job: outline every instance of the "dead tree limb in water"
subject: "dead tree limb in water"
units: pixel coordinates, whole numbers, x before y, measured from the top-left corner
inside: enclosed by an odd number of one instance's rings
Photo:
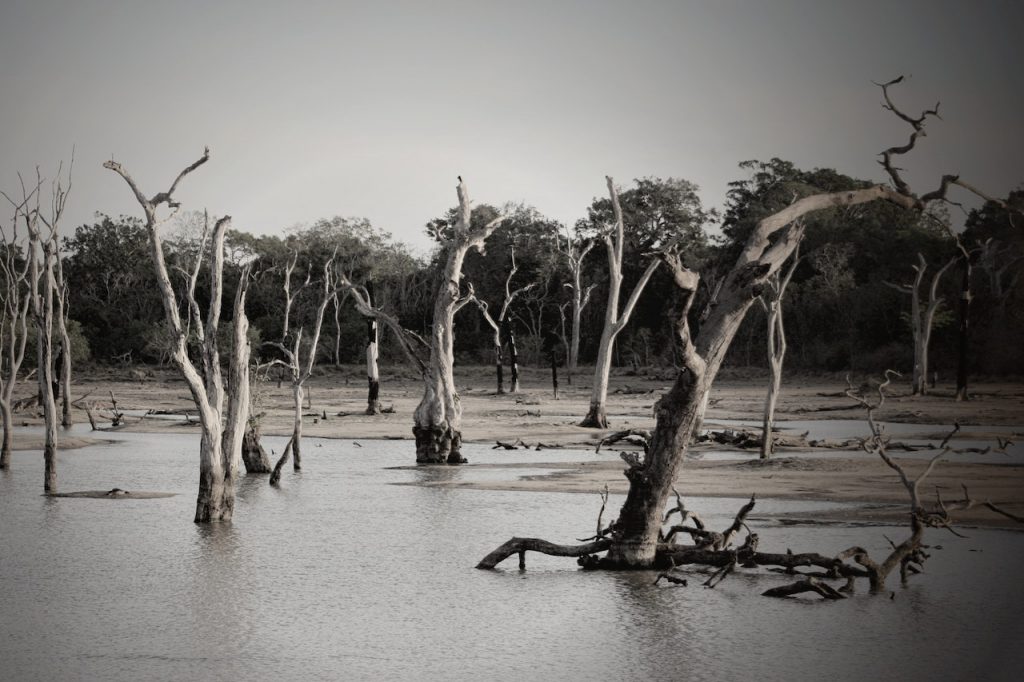
[[[617,335],[624,329],[644,289],[661,262],[659,258],[653,256],[620,312],[619,301],[623,277],[622,269],[625,240],[623,215],[617,190],[611,177],[605,177],[613,210],[613,223],[604,235],[608,259],[609,289],[605,312],[605,319],[599,345],[589,411],[579,426],[595,428],[608,428],[606,404],[613,349]]]
[[[774,447],[773,426],[775,409],[781,384],[783,363],[787,349],[782,304],[785,291],[801,259],[798,244],[794,251],[791,264],[783,276],[777,271],[768,281],[768,289],[759,299],[766,313],[767,319],[767,346],[770,375],[769,386],[765,402],[762,430],[762,440],[760,450],[760,459],[767,459],[772,456]]]
[[[661,541],[662,513],[702,412],[701,407],[744,317],[770,278],[793,253],[804,231],[800,219],[819,211],[857,205],[881,200],[909,210],[922,211],[932,202],[945,200],[949,188],[956,184],[984,197],[987,196],[953,175],[943,176],[939,188],[919,196],[912,192],[892,163],[892,156],[911,151],[931,110],[914,119],[896,109],[889,97],[888,89],[903,78],[880,84],[887,107],[915,128],[908,144],[882,152],[882,165],[896,186],[878,185],[845,191],[819,193],[802,196],[786,207],[761,219],[755,226],[731,268],[723,278],[718,293],[696,337],[691,336],[688,315],[699,279],[698,274],[687,268],[678,254],[669,252],[660,256],[670,269],[675,285],[684,297],[676,328],[683,366],[670,390],[655,404],[656,426],[644,457],[633,454],[624,473],[630,486],[610,537],[605,557],[584,557],[583,563],[589,567],[628,569],[651,568],[659,565],[697,563],[720,566],[732,561],[789,567],[816,565],[841,576],[870,577],[875,584],[886,571],[871,567],[866,553],[856,547],[835,558],[818,555],[768,555],[747,550],[749,556],[739,557],[730,550],[715,552],[703,549],[666,547]],[[897,564],[912,554],[913,541],[895,554]],[[844,561],[851,557],[858,565],[852,566]]]
[[[914,362],[912,380],[912,395],[924,395],[927,391],[928,363],[928,352],[935,313],[943,300],[937,293],[940,280],[947,270],[957,262],[955,258],[950,260],[933,275],[928,291],[928,297],[923,309],[920,288],[928,265],[922,253],[918,253],[918,263],[912,266],[916,274],[913,283],[909,285],[899,285],[887,282],[885,284],[890,287],[909,295],[911,299],[911,319],[914,347]]]
[[[213,229],[208,264],[210,275],[210,299],[205,323],[201,319],[199,307],[192,296],[188,303],[190,325],[199,345],[199,363],[193,362],[189,353],[189,334],[181,318],[177,296],[172,285],[165,259],[160,227],[165,220],[158,217],[158,209],[165,204],[174,214],[181,206],[172,196],[183,179],[209,160],[208,147],[201,157],[180,172],[166,191],[147,197],[122,165],[112,160],[103,164],[105,168],[118,174],[126,182],[144,213],[153,264],[165,312],[165,323],[171,337],[172,358],[188,385],[199,414],[202,433],[200,441],[200,481],[194,522],[229,521],[233,515],[236,482],[240,457],[241,438],[233,438],[244,426],[229,420],[246,420],[248,415],[244,410],[226,409],[218,336],[223,288],[224,239],[231,218],[226,216],[217,220]],[[236,299],[235,324],[239,325],[245,317],[244,300]],[[226,393],[233,399],[240,399],[238,386],[229,382]],[[248,353],[248,343],[234,347],[233,353]]]

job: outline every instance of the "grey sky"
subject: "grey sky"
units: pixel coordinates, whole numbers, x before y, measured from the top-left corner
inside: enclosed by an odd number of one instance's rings
[[[700,184],[705,203],[719,205],[741,159],[781,156],[804,166],[831,166],[850,174],[882,180],[876,151],[905,139],[908,130],[879,107],[880,96],[870,81],[912,75],[894,95],[913,113],[941,98],[943,115],[912,159],[901,160],[913,188],[930,189],[942,172],[957,172],[994,193],[1004,194],[1024,181],[1024,95],[1019,68],[1024,62],[1024,2],[294,2],[2,1],[0,8],[0,188],[15,188],[17,171],[50,170],[76,146],[76,164],[68,227],[90,220],[94,211],[138,214],[123,181],[99,165],[112,156],[125,165],[148,194],[165,189],[176,172],[211,146],[212,161],[183,184],[178,196],[188,207],[233,215],[238,229],[267,233],[335,214],[364,216],[420,249],[427,244],[421,225],[455,203],[454,180],[461,173],[477,202],[524,201],[570,224],[602,190],[605,173],[624,185],[640,175],[679,176]]]

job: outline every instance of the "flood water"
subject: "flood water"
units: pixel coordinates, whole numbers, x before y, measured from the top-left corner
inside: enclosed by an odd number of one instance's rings
[[[13,680],[96,679],[409,679],[806,680],[925,679],[930,680],[1019,679],[1024,660],[1024,603],[1019,576],[1024,553],[1024,533],[970,530],[968,540],[934,533],[929,540],[942,546],[907,589],[892,581],[894,595],[868,596],[862,583],[855,598],[832,603],[764,598],[759,593],[786,580],[770,574],[732,576],[712,591],[695,575],[687,587],[652,586],[653,573],[579,573],[573,560],[529,555],[527,572],[518,571],[513,558],[502,571],[474,570],[476,561],[513,534],[569,543],[592,532],[600,500],[592,495],[485,491],[394,484],[493,476],[495,472],[470,466],[394,469],[413,460],[411,442],[304,440],[304,472],[286,471],[278,490],[258,476],[242,481],[234,523],[209,527],[193,525],[198,440],[195,434],[110,434],[117,442],[59,454],[61,491],[119,488],[178,493],[162,500],[99,500],[42,497],[42,455],[16,451],[10,472],[0,473],[0,678]],[[768,520],[755,523],[763,549],[835,552],[857,543],[880,553],[901,529],[845,525],[786,526]],[[535,474],[549,461],[596,457],[591,453],[564,451],[500,451],[469,445],[465,452],[472,462],[536,462],[538,467],[506,475]],[[726,526],[742,501],[693,498],[687,502],[714,526]],[[765,502],[757,512],[812,510],[825,502]],[[279,452],[283,440],[267,439]],[[622,498],[608,504],[613,515]]]

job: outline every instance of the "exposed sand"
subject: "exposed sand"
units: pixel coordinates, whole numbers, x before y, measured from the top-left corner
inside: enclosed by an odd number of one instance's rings
[[[852,514],[844,510],[843,518],[854,520],[899,520],[906,517],[906,496],[894,473],[879,461],[862,456],[816,457],[805,449],[800,459],[788,458],[784,447],[774,462],[756,463],[756,451],[737,461],[687,461],[676,484],[685,495],[738,497],[756,493],[762,498],[807,499],[872,503]],[[471,367],[456,372],[462,402],[464,440],[474,442],[514,441],[591,448],[604,433],[575,426],[588,406],[590,375],[587,371],[570,387],[562,375],[559,400],[552,399],[549,372],[524,368],[520,395],[495,395],[493,368]],[[394,414],[365,416],[366,382],[362,367],[329,368],[309,380],[312,408],[306,410],[305,437],[372,439],[411,439],[411,415],[422,394],[419,378],[401,368],[382,372],[381,402],[394,407]],[[1016,427],[1010,439],[1024,441],[1024,385],[1013,383],[975,383],[972,402],[954,402],[952,385],[941,385],[928,397],[910,397],[907,384],[897,385],[877,417],[887,421],[944,425],[957,420],[965,427],[957,439],[994,440],[995,435],[969,425]],[[109,370],[79,379],[73,389],[75,398],[85,395],[102,421],[112,391],[120,409],[131,412],[126,429],[152,432],[179,432],[193,427],[174,420],[134,417],[148,410],[187,410],[192,405],[185,383],[172,371]],[[946,500],[959,498],[964,483],[976,500],[989,500],[1019,515],[1024,515],[1024,466],[953,462],[940,463],[921,488],[931,498],[937,486]],[[542,464],[552,475],[520,479],[516,471],[523,465],[485,465],[507,469],[507,480],[484,483],[444,482],[437,485],[498,489],[597,493],[607,484],[613,493],[627,491],[620,461]],[[842,379],[796,377],[784,383],[777,413],[777,420],[861,419],[864,411],[855,406],[837,410],[818,410],[850,405],[849,399],[837,394],[846,386]],[[653,428],[652,405],[672,381],[666,372],[663,377],[614,375],[607,407],[612,428]],[[755,422],[760,419],[765,385],[763,377],[727,375],[719,379],[711,397],[707,421],[740,419]],[[261,385],[264,434],[285,435],[290,432],[291,398],[288,383]],[[957,514],[967,524],[1006,525],[1006,520],[983,508]],[[912,474],[925,465],[924,460],[894,455]],[[942,426],[933,435],[940,440],[947,430]],[[84,410],[75,419],[86,422]]]

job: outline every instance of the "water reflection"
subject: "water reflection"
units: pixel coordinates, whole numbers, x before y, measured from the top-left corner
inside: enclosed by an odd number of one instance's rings
[[[411,445],[365,441],[357,453],[348,443],[325,441],[307,450],[302,476],[287,470],[278,489],[269,487],[266,476],[245,476],[239,482],[234,523],[197,526],[191,522],[196,490],[196,436],[121,434],[116,445],[82,449],[61,464],[61,489],[167,490],[177,496],[152,500],[47,499],[41,496],[42,462],[38,453],[16,453],[11,471],[0,477],[0,623],[18,623],[0,636],[3,677],[13,679],[223,679],[240,677],[326,679],[734,679],[862,679],[866,678],[1013,679],[1024,659],[1018,648],[1024,599],[1016,589],[1016,569],[1024,560],[1024,536],[977,530],[969,540],[943,539],[925,575],[891,599],[864,595],[842,603],[770,600],[757,595],[786,576],[735,574],[711,591],[695,573],[688,587],[652,587],[655,573],[592,573],[578,571],[571,559],[530,555],[527,570],[475,571],[474,562],[513,534],[570,543],[593,527],[597,503],[590,495],[486,491],[435,487],[438,483],[474,480],[487,467],[396,467],[411,462]],[[857,543],[882,552],[896,529],[757,524],[763,547],[833,552]],[[735,514],[736,500],[686,500],[717,528]],[[466,446],[474,462],[499,460],[483,446]],[[763,514],[805,507],[765,501]],[[521,461],[551,461],[555,454],[523,452]]]

